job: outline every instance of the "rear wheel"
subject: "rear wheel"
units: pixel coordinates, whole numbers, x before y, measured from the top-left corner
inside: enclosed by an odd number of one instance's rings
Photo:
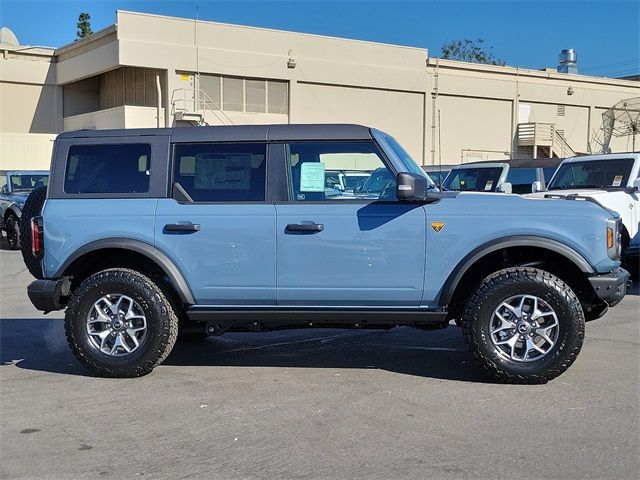
[[[569,286],[553,275],[545,271],[532,268],[509,268],[492,274],[482,282],[467,304],[463,318],[463,332],[470,351],[480,367],[497,380],[512,383],[543,383],[556,377],[568,369],[579,353],[584,339],[585,319],[579,301]]]
[[[65,314],[65,329],[68,342],[74,354],[84,365],[100,375],[110,377],[136,377],[148,374],[168,356],[172,349],[178,333],[178,320],[169,302],[161,290],[152,280],[138,272],[126,269],[110,269],[96,273],[84,281],[73,294]]]
[[[5,226],[7,235],[7,243],[10,249],[19,249],[21,245],[20,240],[19,221],[14,214],[10,214],[5,222]]]

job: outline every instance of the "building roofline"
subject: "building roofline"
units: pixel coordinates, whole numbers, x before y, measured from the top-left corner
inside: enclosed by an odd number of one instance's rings
[[[117,31],[117,24],[113,24],[94,33],[87,37],[78,40],[55,49],[54,55],[56,56],[70,52],[78,48],[92,43]]]
[[[400,48],[422,52],[428,52],[428,48],[394,44],[373,41],[318,34],[288,30],[229,23],[198,19],[198,23],[253,30],[285,34],[299,35],[304,36],[317,38],[337,40],[387,47]],[[166,19],[178,20],[188,22],[196,22],[195,18],[180,17],[125,10],[116,10],[116,16],[120,13]]]
[[[499,74],[517,75],[568,81],[598,83],[614,84],[626,87],[637,87],[637,81],[610,77],[602,77],[579,74],[560,73],[552,69],[547,69],[543,70],[513,66],[505,65],[496,65],[484,64],[430,57],[427,63],[429,67],[435,67],[436,63],[441,67],[463,70],[470,70],[488,72]]]

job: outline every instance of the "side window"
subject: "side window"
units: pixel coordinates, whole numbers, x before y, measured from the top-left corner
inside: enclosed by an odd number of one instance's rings
[[[510,168],[506,180],[512,184],[512,193],[520,194],[531,193],[531,184],[537,180],[537,168]]]
[[[373,200],[396,200],[396,183],[395,176],[384,164],[374,142],[328,142],[296,142],[287,144],[287,157],[290,180],[290,198],[296,202],[310,201]]]
[[[64,186],[64,192],[72,194],[147,193],[149,188],[151,146],[147,144],[104,144],[102,145],[76,145],[70,147],[67,159]]]
[[[3,192],[4,194],[5,188],[6,186],[7,188],[7,178],[5,174],[0,174],[0,192]]]
[[[179,183],[195,202],[257,202],[265,200],[266,190],[266,145],[262,143],[227,144],[199,143],[197,144],[176,144],[174,151],[174,182]]]

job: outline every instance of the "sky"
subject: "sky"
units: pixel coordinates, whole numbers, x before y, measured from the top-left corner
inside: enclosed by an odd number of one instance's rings
[[[0,0],[0,25],[11,27],[21,44],[59,47],[76,39],[76,24],[79,13],[88,12],[91,16],[91,26],[94,32],[115,23],[115,10],[126,10],[190,18],[215,21],[428,48],[431,56],[440,56],[442,43],[460,39],[482,39],[494,55],[509,65],[531,68],[556,67],[561,48],[574,48],[577,52],[580,73],[618,77],[640,73],[640,1],[601,0],[597,1],[423,1],[322,1],[318,0],[262,1],[214,1],[210,0],[186,1],[110,1],[62,1]]]

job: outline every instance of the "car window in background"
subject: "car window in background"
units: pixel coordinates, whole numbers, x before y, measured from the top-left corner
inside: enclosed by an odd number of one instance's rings
[[[12,191],[30,191],[36,188],[44,186],[48,186],[48,175],[38,174],[20,174],[18,175],[11,175],[10,178],[12,189]]]
[[[345,173],[343,179],[345,185],[345,189],[348,190],[353,191],[362,187],[372,172],[363,172],[360,174],[355,174]]]
[[[553,181],[549,186],[548,190],[583,188],[622,188],[626,187],[634,161],[632,158],[623,158],[619,159],[612,159],[591,161],[575,162],[569,162],[561,165]]]
[[[502,167],[492,167],[490,168],[464,168],[452,170],[444,182],[443,187],[448,190],[469,191],[482,191],[495,192],[502,172]]]
[[[548,185],[552,178],[557,168],[558,167],[543,167],[544,183]]]
[[[531,188],[533,182],[537,181],[537,168],[510,168],[508,172],[506,181],[512,184],[512,193],[519,194],[531,193],[532,189]]]

